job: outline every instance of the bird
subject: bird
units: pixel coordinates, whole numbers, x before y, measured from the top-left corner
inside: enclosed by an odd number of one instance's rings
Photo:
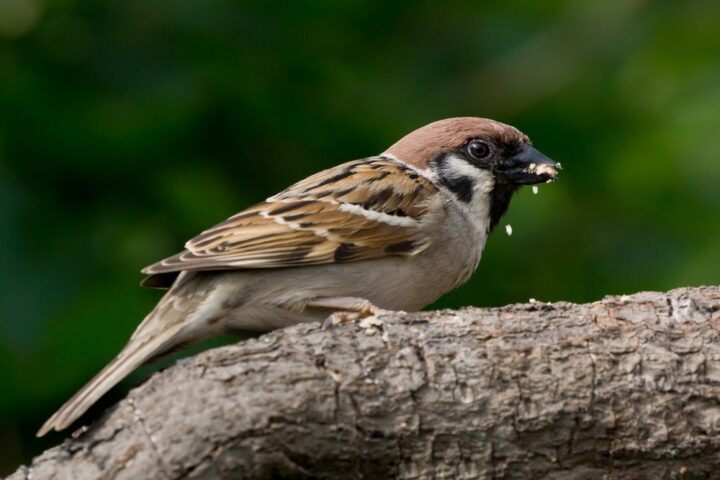
[[[52,430],[62,431],[84,414],[105,393],[138,367],[164,354],[223,333],[264,332],[294,324],[331,318],[351,320],[389,311],[418,311],[467,280],[477,268],[488,236],[508,208],[512,196],[521,186],[555,181],[561,166],[534,148],[528,137],[512,126],[489,119],[474,117],[457,117],[436,121],[410,132],[380,154],[344,163],[316,173],[190,239],[179,253],[144,268],[143,286],[168,290],[152,311],[143,319],[119,354],[54,414],[36,434],[41,437]]]

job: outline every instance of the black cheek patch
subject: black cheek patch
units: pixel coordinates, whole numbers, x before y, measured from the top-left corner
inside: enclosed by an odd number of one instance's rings
[[[465,203],[470,203],[473,198],[474,180],[469,177],[461,175],[454,175],[448,171],[447,165],[448,157],[448,153],[442,153],[432,160],[431,163],[438,175],[440,183],[454,193],[459,200]]]
[[[459,200],[465,203],[469,203],[473,198],[473,194],[474,182],[471,178],[463,176],[456,177],[441,177],[441,184],[453,192]]]

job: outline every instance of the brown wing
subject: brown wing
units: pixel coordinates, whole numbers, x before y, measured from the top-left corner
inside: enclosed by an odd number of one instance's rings
[[[148,286],[166,286],[169,273],[187,270],[214,270],[260,268],[274,268],[356,261],[391,255],[413,255],[428,246],[429,238],[418,238],[415,226],[425,212],[426,200],[438,192],[436,187],[427,179],[401,163],[380,156],[344,164],[311,176],[275,196],[236,215],[197,236],[186,243],[186,250],[145,268],[142,272],[152,276],[143,283]]]

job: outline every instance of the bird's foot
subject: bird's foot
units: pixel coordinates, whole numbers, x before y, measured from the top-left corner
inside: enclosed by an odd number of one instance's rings
[[[383,309],[375,305],[366,299],[353,297],[327,297],[314,300],[308,303],[309,307],[337,310],[329,315],[323,323],[323,328],[330,328],[344,323],[361,320],[371,317],[375,317],[379,315],[391,313],[391,311]]]

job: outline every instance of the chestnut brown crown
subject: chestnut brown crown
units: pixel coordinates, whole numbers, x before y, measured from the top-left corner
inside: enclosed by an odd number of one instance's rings
[[[437,121],[424,126],[408,134],[389,147],[384,153],[392,155],[396,158],[421,169],[428,168],[432,160],[443,153],[459,149],[470,140],[476,138],[483,138],[498,144],[530,143],[529,138],[515,127],[489,119],[474,117],[457,117]]]

